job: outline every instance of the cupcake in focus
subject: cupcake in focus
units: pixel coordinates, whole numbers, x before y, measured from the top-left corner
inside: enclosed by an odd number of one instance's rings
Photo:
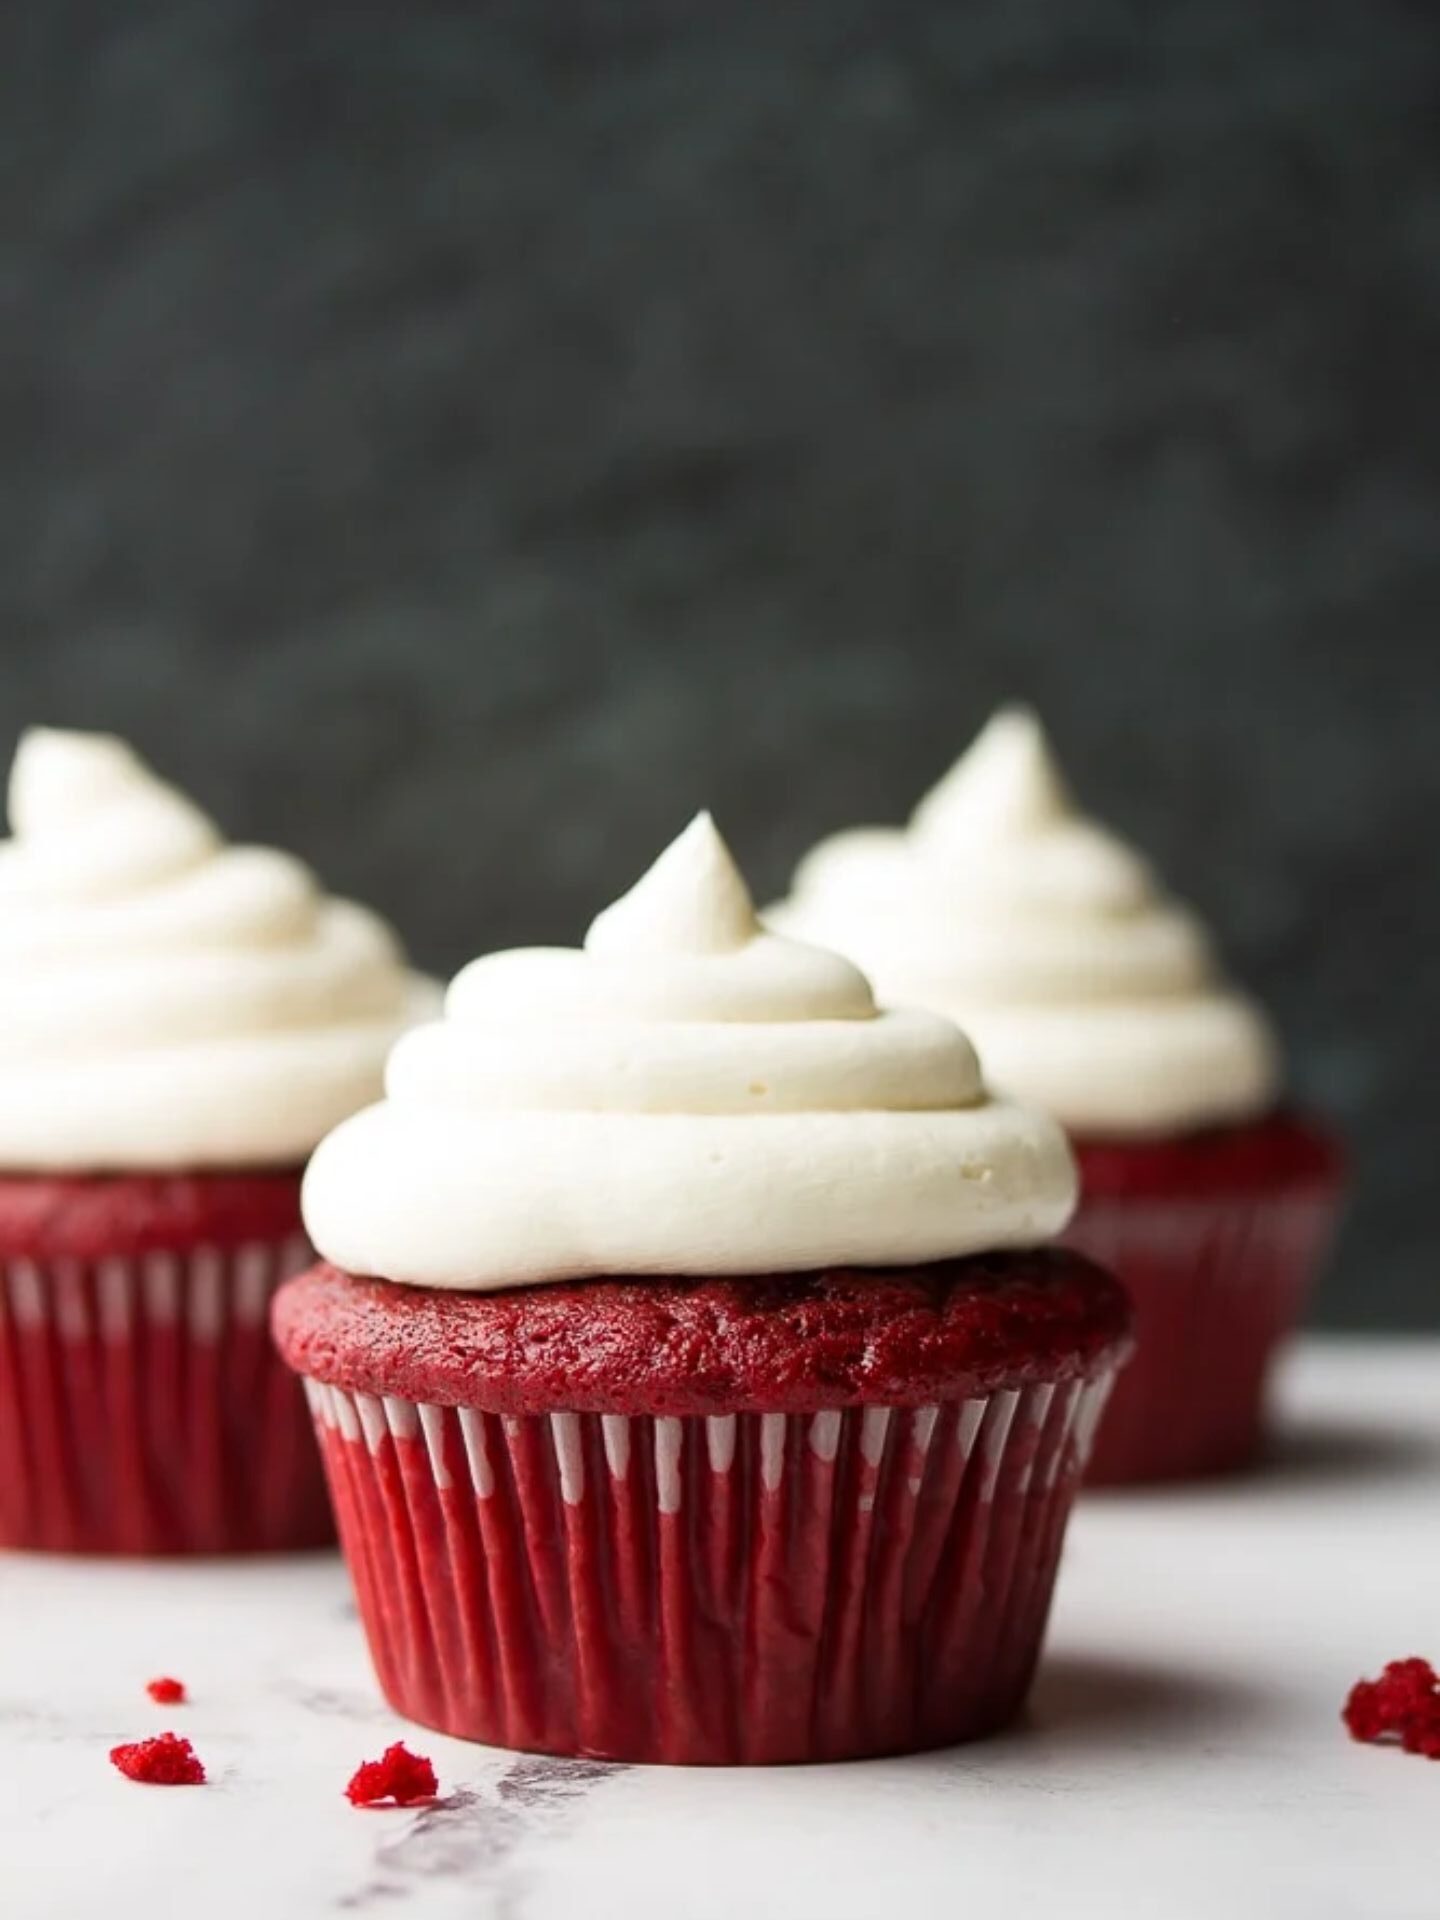
[[[274,1288],[310,1258],[299,1211],[300,1171],[313,1145],[338,1121],[376,1097],[388,1046],[434,993],[412,978],[391,930],[363,908],[325,897],[304,865],[276,850],[226,846],[213,823],[113,737],[38,729],[21,739],[8,788],[12,838],[0,843],[0,988],[8,1013],[0,1034],[0,1546],[88,1552],[203,1553],[301,1546],[331,1538],[325,1494],[301,1394],[270,1350],[265,1319]]]
[[[780,930],[835,946],[866,968],[881,998],[930,1006],[964,1022],[997,1089],[1050,1111],[1068,1130],[1082,1169],[1082,1205],[1066,1239],[1115,1268],[1136,1302],[1138,1352],[1112,1399],[1094,1451],[1093,1480],[1127,1481],[1204,1475],[1245,1465],[1261,1445],[1266,1378],[1281,1338],[1294,1326],[1330,1236],[1340,1191],[1340,1156],[1328,1132],[1284,1106],[1278,1046],[1265,1014],[1225,979],[1208,936],[1192,912],[1165,893],[1144,860],[1076,808],[1034,716],[1014,709],[999,714],[903,830],[859,829],[822,842],[798,868],[791,897],[766,917]]]
[[[444,1020],[404,1037],[389,1062],[386,1101],[344,1123],[319,1149],[305,1178],[305,1219],[324,1264],[281,1289],[273,1316],[279,1348],[309,1385],[345,1550],[380,1682],[397,1711],[449,1733],[515,1748],[710,1765],[833,1759],[945,1744],[1003,1724],[1022,1703],[1040,1645],[1064,1528],[1094,1424],[1128,1337],[1129,1308],[1118,1285],[1085,1257],[1045,1246],[1074,1205],[1075,1170],[1061,1131],[1046,1117],[990,1098],[967,1039],[936,1014],[877,1011],[867,981],[842,958],[766,934],[715,826],[702,815],[629,894],[595,920],[582,950],[516,950],[476,960],[450,986]]]

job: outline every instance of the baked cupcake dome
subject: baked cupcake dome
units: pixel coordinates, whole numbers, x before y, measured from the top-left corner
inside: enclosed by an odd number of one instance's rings
[[[378,1091],[383,1060],[418,996],[393,934],[363,909],[327,898],[301,864],[270,849],[227,847],[210,820],[111,737],[37,730],[23,737],[9,784],[13,838],[0,845],[0,981],[10,1013],[0,1047],[0,1544],[93,1552],[222,1551],[312,1543],[328,1536],[328,1514],[301,1399],[271,1353],[264,1324],[270,1294],[310,1257],[299,1214],[299,1165],[323,1132]]]
[[[1280,1050],[1266,1016],[1225,978],[1210,938],[1194,913],[1168,895],[1144,860],[1078,809],[1033,714],[1005,710],[916,811],[908,829],[858,829],[824,842],[799,866],[791,896],[766,916],[777,928],[835,945],[870,971],[880,993],[947,1011],[974,1035],[989,1079],[1012,1096],[1042,1105],[1068,1128],[1082,1169],[1083,1199],[1068,1239],[1119,1270],[1137,1301],[1139,1352],[1114,1394],[1095,1452],[1093,1477],[1118,1480],[1177,1477],[1241,1466],[1261,1445],[1265,1378],[1279,1341],[1295,1322],[1331,1229],[1339,1186],[1339,1155],[1325,1130],[1282,1110]]]
[[[597,920],[582,952],[516,953],[475,963],[451,986],[445,1022],[407,1037],[391,1059],[386,1102],[336,1129],[306,1175],[306,1217],[326,1264],[282,1290],[273,1319],[282,1352],[308,1379],[345,1546],[382,1687],[398,1710],[456,1734],[543,1750],[701,1763],[841,1757],[939,1743],[986,1730],[1017,1710],[1040,1644],[1063,1526],[1100,1402],[1127,1343],[1128,1309],[1116,1284],[1082,1258],[1042,1248],[1073,1204],[1074,1167],[1054,1123],[989,1097],[967,1041],[936,1016],[878,1012],[863,977],[838,958],[766,935],[716,829],[703,815],[630,895]]]

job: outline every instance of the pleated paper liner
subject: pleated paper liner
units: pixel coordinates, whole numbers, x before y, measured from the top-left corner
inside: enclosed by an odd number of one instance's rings
[[[1042,1639],[1066,1522],[1110,1375],[913,1410],[876,1406],[813,1414],[654,1418],[568,1413],[514,1416],[379,1397],[307,1381],[345,1550],[380,1683],[400,1714],[451,1734],[512,1748],[636,1761],[721,1764],[834,1760],[920,1749],[974,1737],[1007,1722],[1023,1704]]]
[[[301,1234],[277,1241],[96,1260],[0,1262],[0,1546],[99,1554],[163,1555],[248,1552],[314,1546],[334,1538],[323,1479],[303,1395],[269,1342],[267,1307],[278,1285],[314,1257]]]

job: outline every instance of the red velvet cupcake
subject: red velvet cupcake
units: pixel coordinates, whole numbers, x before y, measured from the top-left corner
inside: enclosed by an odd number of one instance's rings
[[[585,950],[503,953],[471,964],[450,989],[446,1022],[410,1034],[391,1056],[387,1099],[323,1142],[306,1177],[306,1222],[327,1263],[282,1288],[273,1316],[279,1348],[308,1383],[346,1555],[382,1688],[397,1711],[454,1735],[541,1751],[700,1765],[841,1759],[952,1742],[1002,1725],[1021,1705],[1039,1651],[1066,1519],[1102,1401],[1128,1343],[1129,1309],[1117,1284],[1083,1257],[1042,1247],[1073,1204],[1074,1167],[1053,1122],[988,1098],[968,1042],[938,1016],[877,1012],[864,979],[843,960],[763,934],[719,835],[703,815],[636,888],[592,926]]]
[[[316,1139],[378,1090],[384,1052],[404,1023],[410,991],[392,935],[361,909],[323,898],[302,866],[269,849],[224,847],[210,822],[113,739],[37,731],[23,739],[10,784],[12,839],[0,846],[0,966],[9,1018],[0,1045],[0,1546],[98,1553],[204,1553],[312,1545],[331,1537],[327,1502],[302,1397],[272,1352],[265,1321],[274,1289],[311,1259],[299,1212],[300,1166]]]
[[[1264,1016],[1224,980],[1204,931],[1190,912],[1168,897],[1139,857],[1076,811],[1033,716],[1015,710],[1001,715],[918,810],[908,831],[858,830],[823,843],[799,868],[792,897],[769,916],[779,928],[838,947],[866,967],[882,997],[935,1007],[967,1025],[996,1087],[1051,1111],[1068,1129],[1082,1168],[1082,1205],[1066,1240],[1114,1266],[1136,1303],[1138,1354],[1118,1385],[1096,1445],[1093,1479],[1132,1481],[1210,1474],[1246,1464],[1262,1443],[1266,1377],[1281,1340],[1295,1324],[1329,1239],[1341,1188],[1340,1156],[1325,1130],[1280,1109],[1277,1047]]]

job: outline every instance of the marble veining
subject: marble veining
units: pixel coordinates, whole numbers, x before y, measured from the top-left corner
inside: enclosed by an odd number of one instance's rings
[[[577,1803],[622,1769],[604,1762],[523,1755],[515,1759],[488,1790],[462,1787],[408,1818],[405,1830],[382,1839],[375,1849],[373,1874],[360,1888],[339,1898],[338,1908],[361,1912],[403,1896],[418,1883],[435,1878],[460,1879],[486,1908],[487,1920],[519,1920],[526,1889],[524,1863],[527,1850],[560,1837]]]

